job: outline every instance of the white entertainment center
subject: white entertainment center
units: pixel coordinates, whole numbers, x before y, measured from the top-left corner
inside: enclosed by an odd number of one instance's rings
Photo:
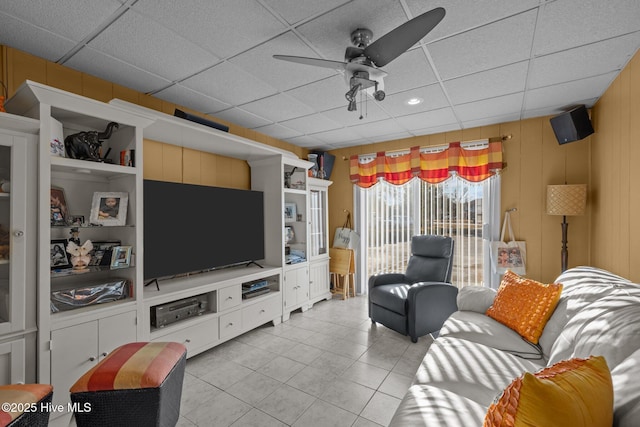
[[[31,119],[39,128],[37,155],[38,169],[26,172],[38,176],[37,244],[37,299],[32,293],[24,305],[38,308],[37,368],[26,367],[37,372],[37,382],[54,384],[54,404],[66,404],[70,385],[117,346],[133,341],[175,341],[185,343],[190,357],[266,323],[279,324],[297,309],[306,310],[321,299],[330,299],[329,280],[327,192],[330,181],[307,177],[307,171],[313,163],[298,158],[293,153],[120,100],[103,103],[27,80],[6,104],[8,113],[0,113],[15,120]],[[143,275],[144,251],[142,191],[143,187],[143,139],[245,160],[251,165],[252,190],[264,191],[265,258],[256,265],[234,267],[169,279],[145,286]],[[117,242],[132,248],[131,263],[124,268],[94,267],[81,274],[51,268],[51,241],[67,238],[76,228],[82,240]],[[128,211],[123,225],[99,227],[92,223],[51,225],[51,187],[64,189],[70,215],[91,217],[91,197],[96,192],[128,193]],[[103,131],[109,122],[117,122],[120,128],[102,145],[110,154],[105,162],[72,159],[52,154],[50,145],[56,122],[62,123],[64,137],[82,131]],[[51,293],[57,291],[80,290],[92,283],[124,281],[130,286],[129,295],[117,301],[55,312],[51,308]],[[266,289],[264,294],[251,298],[243,298],[243,290],[257,282]],[[135,165],[119,165],[120,151],[135,150]],[[180,318],[165,323],[167,306]],[[70,414],[52,414],[52,420],[62,424]],[[299,182],[292,186],[288,180],[294,173]],[[287,229],[295,233],[295,241],[285,236]],[[293,204],[296,209],[293,217],[285,209]]]

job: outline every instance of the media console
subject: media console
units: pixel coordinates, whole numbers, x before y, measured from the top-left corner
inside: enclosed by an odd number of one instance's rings
[[[143,321],[144,334],[152,341],[175,341],[183,343],[187,348],[187,357],[193,356],[264,324],[270,322],[276,325],[282,321],[282,295],[281,291],[282,267],[258,266],[241,266],[160,281],[160,288],[149,287],[144,290],[145,317]],[[243,298],[243,291],[259,282],[263,294],[250,298]]]

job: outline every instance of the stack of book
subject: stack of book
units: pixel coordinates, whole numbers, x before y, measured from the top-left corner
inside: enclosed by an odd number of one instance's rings
[[[255,297],[261,295],[263,295],[270,292],[270,288],[268,286],[268,280],[259,280],[254,282],[242,283],[242,298],[247,299]]]

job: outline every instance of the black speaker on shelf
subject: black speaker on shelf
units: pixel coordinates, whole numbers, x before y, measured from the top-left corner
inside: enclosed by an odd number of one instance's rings
[[[583,104],[568,111],[550,119],[550,122],[559,144],[563,144],[583,139],[594,133],[594,131],[586,108]]]

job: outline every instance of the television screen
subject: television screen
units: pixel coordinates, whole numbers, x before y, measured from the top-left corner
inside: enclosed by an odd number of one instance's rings
[[[264,229],[263,192],[146,180],[144,184],[144,279],[148,280],[223,267],[264,259]]]

